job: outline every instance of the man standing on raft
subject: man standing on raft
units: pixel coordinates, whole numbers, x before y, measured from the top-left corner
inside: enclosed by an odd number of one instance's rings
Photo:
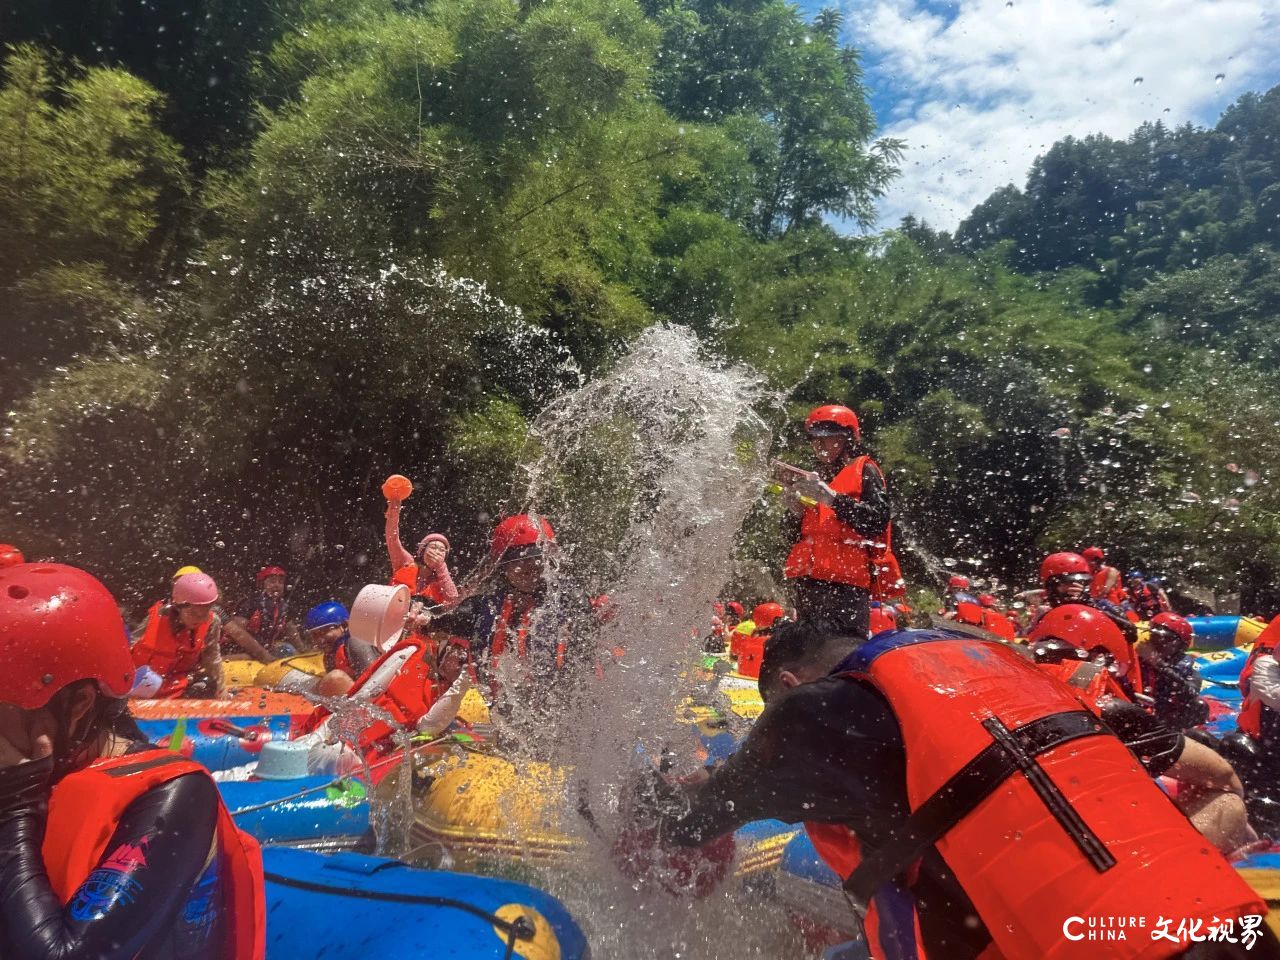
[[[784,576],[792,582],[799,619],[861,637],[869,633],[871,599],[890,599],[902,595],[901,575],[890,544],[890,508],[883,472],[863,447],[859,419],[854,411],[842,405],[824,405],[810,411],[804,428],[819,466],[816,472],[803,471],[785,464],[776,464],[777,478],[786,491],[793,545],[784,568]]]

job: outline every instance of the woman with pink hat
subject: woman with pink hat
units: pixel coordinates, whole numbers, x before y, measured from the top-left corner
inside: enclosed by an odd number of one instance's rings
[[[415,598],[420,598],[432,606],[455,603],[458,598],[458,592],[446,562],[450,546],[448,539],[441,533],[430,533],[420,541],[415,555],[409,553],[400,540],[399,524],[402,499],[389,496],[386,513],[385,540],[393,573],[391,583],[407,585]]]

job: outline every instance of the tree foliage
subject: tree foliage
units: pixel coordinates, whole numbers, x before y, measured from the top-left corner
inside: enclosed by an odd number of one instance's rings
[[[2,525],[35,554],[79,559],[143,595],[177,562],[230,570],[273,558],[307,565],[327,587],[379,575],[379,479],[394,469],[415,477],[411,523],[448,529],[465,564],[513,493],[530,421],[550,397],[611,363],[632,336],[657,321],[690,325],[718,352],[753,363],[784,391],[794,420],[819,401],[854,405],[891,477],[909,574],[928,587],[948,564],[986,578],[1020,582],[1045,550],[1099,539],[1118,559],[1264,602],[1280,568],[1272,479],[1280,469],[1274,365],[1280,282],[1279,90],[1241,98],[1213,129],[1146,124],[1124,140],[1092,135],[1053,144],[1018,185],[995,191],[950,235],[913,218],[879,235],[845,236],[833,223],[869,223],[904,147],[877,137],[857,57],[834,10],[808,21],[783,0],[544,0],[298,0],[265,6],[200,1],[143,24],[155,11],[120,2],[93,8],[99,51],[56,8],[21,1],[3,14],[9,47],[0,92],[0,286],[6,298],[7,422],[0,462],[9,478]],[[777,504],[763,502],[743,535],[742,557],[776,574],[780,559]],[[803,438],[780,423],[779,454],[804,461]]]

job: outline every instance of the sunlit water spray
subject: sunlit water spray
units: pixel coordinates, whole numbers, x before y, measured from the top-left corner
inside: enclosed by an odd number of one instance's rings
[[[567,903],[587,931],[597,955],[617,958],[665,956],[707,958],[778,955],[771,924],[782,925],[775,912],[763,923],[744,923],[744,895],[730,879],[705,901],[683,900],[625,879],[611,858],[610,843],[619,828],[618,798],[642,766],[670,749],[677,774],[699,765],[693,728],[676,720],[682,703],[706,685],[697,668],[713,602],[729,577],[735,537],[764,486],[770,432],[757,410],[776,401],[754,370],[708,360],[694,334],[675,327],[654,327],[642,334],[612,372],[550,403],[533,425],[527,485],[519,506],[548,516],[562,545],[549,576],[552,605],[571,593],[608,596],[609,620],[591,625],[605,673],[584,683],[581,695],[541,714],[536,729],[524,727],[515,754],[564,766],[563,810],[588,809],[589,817],[566,816],[567,828],[588,844],[581,862],[537,878]]]

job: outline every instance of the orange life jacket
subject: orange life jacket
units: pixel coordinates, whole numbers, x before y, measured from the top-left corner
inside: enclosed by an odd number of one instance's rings
[[[1001,643],[902,632],[867,643],[841,665],[843,679],[870,684],[887,700],[901,727],[906,757],[906,786],[911,815],[889,841],[864,856],[848,827],[811,832],[817,850],[834,869],[842,868],[850,898],[874,911],[877,897],[909,887],[920,856],[935,847],[969,897],[1003,960],[1036,960],[1098,956],[1097,943],[1067,940],[1062,925],[1073,916],[1143,916],[1147,925],[1125,941],[1106,943],[1107,957],[1153,960],[1178,954],[1187,944],[1150,939],[1159,918],[1234,918],[1266,912],[1261,900],[1172,804],[1118,739],[1110,734],[1076,694]]]
[[[393,586],[402,584],[408,587],[412,595],[416,597],[424,597],[434,605],[444,604],[447,600],[438,581],[434,579],[428,579],[428,574],[423,572],[423,568],[415,563],[409,563],[395,571],[390,582]]]
[[[791,549],[784,568],[785,578],[808,577],[867,589],[875,599],[895,598],[905,593],[900,569],[892,550],[890,524],[877,541],[870,541],[840,521],[833,508],[820,504],[806,507],[801,522],[800,539]],[[866,455],[857,458],[839,472],[829,485],[836,493],[857,499],[861,497],[864,467],[870,465],[879,473],[881,468]]]
[[[368,701],[394,718],[395,726],[386,720],[376,719],[360,732],[358,747],[368,763],[397,749],[391,735],[398,729],[412,731],[435,703],[442,693],[436,668],[438,648],[434,641],[419,634],[412,634],[376,660],[357,680],[347,696],[355,698],[385,661],[405,650],[412,651],[383,692]],[[332,712],[318,705],[301,725],[301,733],[313,732]],[[455,638],[453,643],[463,642]]]
[[[180,697],[189,684],[190,675],[199,666],[208,634],[213,622],[212,617],[194,630],[174,626],[173,618],[164,611],[164,602],[157,602],[149,611],[143,637],[130,649],[135,666],[147,666],[164,679],[164,683],[156,696],[160,698]]]
[[[1127,594],[1118,570],[1110,566],[1104,565],[1094,574],[1088,593],[1094,599],[1105,599],[1117,605],[1121,604],[1126,600]],[[1115,584],[1109,590],[1106,585],[1107,580],[1113,572],[1116,576]]]
[[[1243,700],[1237,723],[1239,729],[1255,739],[1272,739],[1280,733],[1280,717],[1250,692],[1250,683],[1257,659],[1264,655],[1275,656],[1275,646],[1280,637],[1280,616],[1276,616],[1257,637],[1240,675],[1239,685]]]
[[[946,615],[948,619],[952,619],[957,622],[980,627],[985,627],[984,609],[977,603],[963,600],[957,603],[955,611]]]
[[[53,788],[42,851],[45,867],[54,892],[64,905],[101,862],[121,816],[136,799],[158,786],[183,775],[210,775],[202,765],[169,751],[153,750],[97,760],[86,768],[68,775]],[[256,839],[238,829],[220,799],[215,839],[223,868],[223,915],[226,933],[222,953],[225,960],[261,960],[265,955],[265,894],[261,852]]]

